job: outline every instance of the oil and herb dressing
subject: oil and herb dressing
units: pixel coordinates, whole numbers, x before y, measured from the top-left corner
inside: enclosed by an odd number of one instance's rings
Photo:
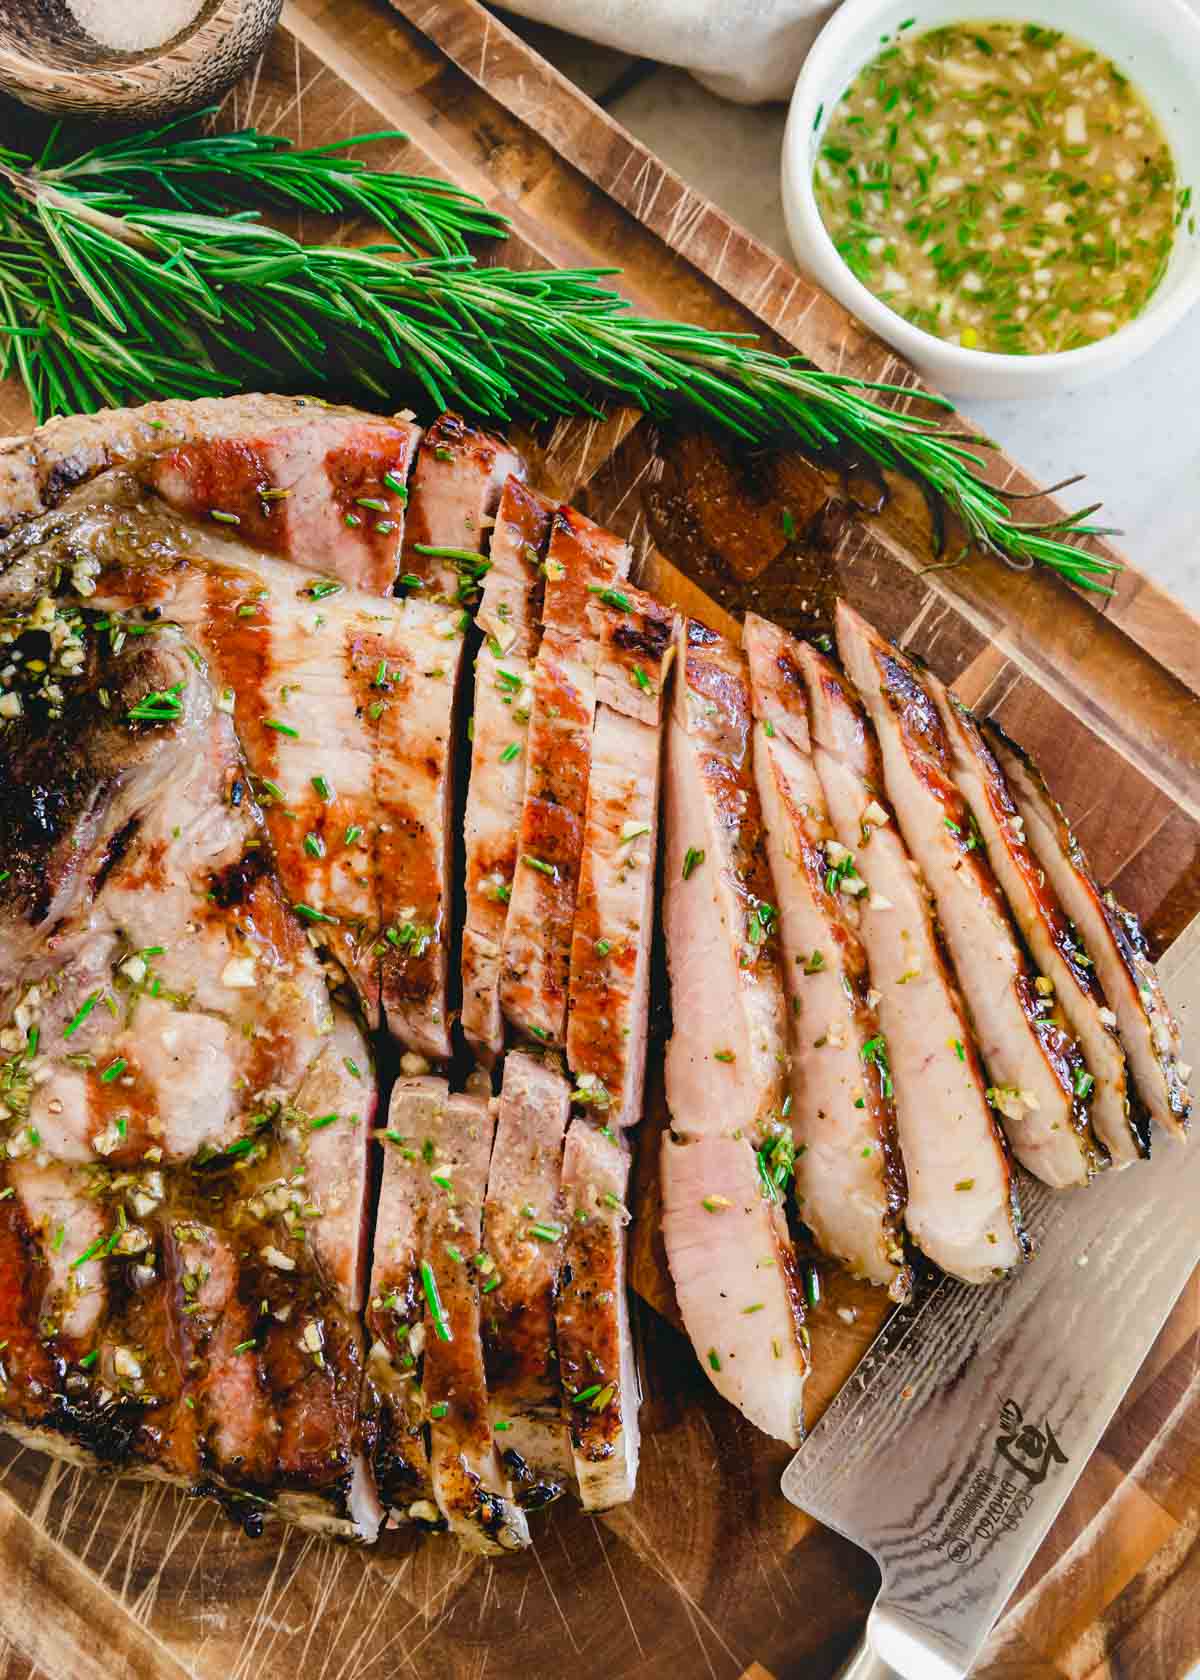
[[[863,284],[905,319],[940,338],[985,351],[1027,355],[1076,349],[1112,334],[1141,313],[1166,270],[1177,225],[1189,213],[1190,191],[1178,187],[1173,157],[1157,120],[1135,87],[1105,55],[1055,30],[1021,23],[966,22],[921,33],[903,25],[848,88],[826,126],[815,167],[814,191],[823,221],[847,265]]]

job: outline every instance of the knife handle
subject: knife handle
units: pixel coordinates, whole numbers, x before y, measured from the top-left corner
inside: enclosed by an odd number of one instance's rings
[[[896,1680],[895,1671],[886,1664],[872,1649],[864,1635],[843,1668],[839,1670],[835,1680]]]

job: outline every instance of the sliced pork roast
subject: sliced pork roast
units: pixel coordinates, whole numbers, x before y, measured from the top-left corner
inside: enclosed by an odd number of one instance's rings
[[[426,432],[412,474],[403,544],[402,587],[441,598],[445,605],[477,603],[480,578],[485,574],[487,539],[508,477],[525,477],[523,458],[503,440],[476,428],[453,413],[443,413]]]
[[[1138,1096],[1151,1117],[1172,1134],[1183,1136],[1192,1104],[1187,1085],[1190,1070],[1181,1060],[1180,1031],[1164,996],[1137,921],[1099,887],[1087,859],[1064,814],[1032,761],[993,724],[985,728],[1011,790],[1027,841],[1074,927],[1077,947],[1090,959],[1103,991],[1107,1013],[1105,1024],[1119,1027]]]
[[[670,1126],[662,1141],[663,1235],[684,1325],[716,1389],[768,1432],[797,1443],[803,1430],[801,1399],[808,1362],[801,1301],[781,1197],[793,1157],[792,1137],[783,1115],[787,1069],[786,1024],[776,909],[753,773],[751,700],[746,663],[731,643],[692,619],[679,626],[673,703],[667,727],[664,910],[673,1023],[665,1067]]]
[[[554,505],[511,475],[505,486],[491,538],[490,560],[476,621],[484,639],[476,658],[470,775],[465,814],[466,911],[462,942],[462,1026],[475,1056],[490,1066],[504,1045],[504,1030],[500,1002],[501,948],[517,865],[518,841],[525,788],[534,658],[540,637],[541,559],[548,537]]]
[[[450,819],[457,698],[472,607],[478,604],[491,524],[507,478],[525,473],[522,460],[505,442],[444,413],[426,433],[413,473],[404,542],[402,584],[408,593],[408,620],[419,622],[424,646],[414,662],[420,688],[414,692],[399,678],[380,718],[379,763],[384,780],[380,805],[399,804],[394,818],[381,826],[380,865],[383,878],[412,888],[396,922],[386,922],[381,943],[381,998],[384,1015],[397,1036],[414,1050],[443,1059],[450,1051],[448,1006],[449,888],[453,849]],[[383,651],[378,668],[387,687],[393,666]]]
[[[392,1090],[387,1126],[382,1135],[383,1161],[378,1201],[367,1322],[371,1340],[367,1372],[381,1403],[373,1466],[381,1498],[393,1522],[410,1521],[429,1528],[447,1526],[435,1502],[425,1436],[425,1407],[420,1374],[426,1339],[426,1297],[421,1273],[428,1206],[434,1188],[429,1172],[437,1119],[449,1097],[447,1081],[430,1077],[398,1079]]]
[[[571,947],[567,1058],[576,1080],[576,1100],[598,1117],[623,1128],[641,1120],[646,1052],[656,871],[659,848],[659,789],[666,685],[674,652],[675,615],[639,591],[624,585],[601,596],[589,610],[598,639],[597,697],[580,879]]]
[[[495,1556],[529,1544],[526,1513],[571,1486],[591,1512],[631,1498],[636,1477],[640,1394],[626,1291],[629,1141],[642,1107],[662,750],[665,731],[665,916],[673,1018],[661,1163],[664,1241],[685,1325],[712,1384],[760,1427],[791,1444],[801,1438],[809,1346],[786,1208],[789,1179],[815,1238],[849,1267],[903,1299],[910,1283],[898,1232],[907,1168],[909,1233],[949,1273],[983,1282],[1023,1257],[1009,1163],[913,852],[929,878],[992,1065],[993,1096],[1025,1161],[1052,1183],[1083,1182],[1097,1158],[1083,1098],[1115,1160],[1132,1153],[1111,1006],[1149,1109],[1179,1129],[1189,1106],[1175,1031],[1136,933],[1098,889],[1045,786],[1008,745],[997,746],[848,610],[838,625],[854,685],[818,654],[751,616],[748,655],[628,585],[626,544],[526,487],[518,454],[452,414],[429,428],[288,398],[244,398],[60,420],[0,455],[0,1315],[0,1421],[32,1446],[217,1492],[251,1530],[272,1513],[317,1530],[370,1541],[383,1520],[454,1532],[469,1551]],[[464,843],[463,1028],[478,1062],[463,1093],[421,1068],[451,1060],[457,703],[473,613],[480,633]],[[376,1073],[351,1002],[403,1052],[385,1126],[375,1129]],[[986,838],[1044,975],[1030,972],[978,843]],[[374,1135],[382,1157],[369,1289],[365,1284]],[[1055,1013],[1055,994],[1088,1043],[1088,1071]]]
[[[432,1186],[426,1219],[421,1269],[426,1305],[422,1391],[430,1438],[431,1474],[437,1505],[465,1549],[493,1556],[529,1545],[527,1519],[513,1498],[512,1485],[496,1447],[488,1399],[482,1338],[481,1292],[482,1215],[495,1123],[485,1097],[453,1093],[432,1120],[429,1174]]]
[[[779,934],[789,1003],[790,1095],[785,1105],[796,1149],[795,1180],[797,1208],[820,1246],[855,1274],[887,1289],[894,1299],[907,1299],[912,1283],[903,1248],[904,1177],[896,1136],[892,1084],[869,978],[855,901],[836,890],[840,849],[812,760],[805,689],[794,640],[752,613],[744,625],[755,715],[754,750],[755,775],[765,823],[767,851],[779,904]]]
[[[163,449],[145,465],[144,478],[171,506],[200,521],[212,521],[257,550],[273,554],[377,595],[391,593],[400,567],[409,476],[421,434],[419,428],[405,420],[390,421],[313,406],[297,411],[287,404],[282,415],[257,415],[252,408],[236,430],[222,429]]]
[[[1035,857],[1004,776],[977,723],[934,676],[926,672],[923,683],[937,705],[947,741],[951,774],[967,801],[990,862],[1038,971],[1034,983],[1039,996],[1055,998],[1070,1029],[1076,1035],[1087,1065],[1074,1074],[1076,1091],[1090,1112],[1091,1134],[1079,1134],[1095,1166],[1107,1158],[1118,1166],[1129,1165],[1142,1151],[1132,1113],[1125,1054],[1093,965],[1080,943],[1051,882]]]
[[[813,759],[841,849],[833,856],[834,886],[859,906],[859,931],[867,954],[884,1043],[882,1049],[893,1081],[898,1130],[907,1183],[906,1226],[916,1245],[946,1271],[969,1282],[987,1282],[1017,1265],[1024,1253],[1014,1179],[1004,1142],[986,1098],[980,1064],[966,1012],[943,955],[927,890],[905,847],[883,790],[883,768],[878,743],[862,702],[846,677],[810,644],[800,643],[795,650],[807,687]]]
[[[524,797],[516,863],[502,944],[501,999],[504,1012],[515,1028],[538,1042],[559,1047],[565,1044],[571,941],[582,856],[596,701],[597,642],[588,621],[587,608],[592,595],[609,596],[628,570],[631,554],[618,538],[569,509],[559,509],[552,521],[545,563],[544,632],[534,666]]]
[[[630,1155],[624,1139],[610,1127],[598,1128],[587,1118],[575,1118],[567,1133],[562,1169],[565,1237],[561,1282],[555,1313],[561,1392],[579,1498],[586,1511],[603,1510],[632,1499],[636,1482],[640,1438],[638,1416],[641,1396],[629,1319],[626,1265]]]
[[[562,1073],[518,1050],[506,1057],[483,1218],[483,1257],[480,1263],[484,1346],[490,1406],[499,1448],[516,1485],[519,1502],[528,1509],[549,1502],[573,1477],[567,1433],[562,1423],[554,1312],[562,1268],[566,1227],[562,1181],[564,1140],[570,1109],[570,1088]]]
[[[274,883],[262,815],[250,795],[229,716],[217,707],[202,660],[175,631],[121,638],[112,619],[99,631],[68,607],[72,633],[51,680],[32,670],[0,739],[1,824],[12,869],[3,882],[0,915],[26,960],[4,977],[7,1240],[24,1248],[22,1295],[8,1310],[20,1328],[6,1365],[25,1438],[183,1482],[219,1484],[252,1527],[268,1506],[308,1526],[372,1539],[379,1523],[362,1408],[361,1288],[367,1206],[365,1139],[376,1101],[367,1052],[359,1031],[335,1012],[303,928]],[[13,642],[51,633],[44,605],[5,618]]]
[[[966,996],[990,1080],[989,1097],[1000,1114],[1015,1155],[1032,1172],[1056,1188],[1088,1182],[1096,1156],[1082,1094],[1085,1069],[1076,1043],[1063,1024],[1053,997],[1040,994],[966,801],[951,779],[949,749],[938,712],[914,665],[844,603],[838,603],[837,628],[839,651],[875,726],[881,746],[885,785],[905,840],[933,893],[946,943]]]

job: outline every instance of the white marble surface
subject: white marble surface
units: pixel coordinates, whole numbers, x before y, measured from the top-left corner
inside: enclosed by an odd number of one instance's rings
[[[1136,364],[1093,386],[1047,401],[978,402],[968,405],[973,420],[1045,484],[1085,471],[1087,481],[1068,494],[1103,502],[1103,518],[1123,532],[1117,540],[1129,558],[1200,614],[1200,312],[1198,308],[1167,341]],[[785,115],[783,106],[743,107],[717,99],[681,71],[651,65],[509,18],[543,52],[676,170],[775,251],[790,257],[779,192],[778,169]]]

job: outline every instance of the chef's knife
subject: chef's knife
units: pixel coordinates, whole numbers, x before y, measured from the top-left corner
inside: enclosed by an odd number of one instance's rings
[[[1057,1194],[1023,1180],[1022,1197],[1037,1256],[1003,1283],[980,1289],[945,1278],[890,1319],[783,1475],[783,1491],[796,1505],[873,1554],[882,1572],[882,1586],[860,1647],[842,1680],[959,1680],[966,1675],[1020,1577],[1099,1440],[1194,1268],[1200,1261],[1200,1136],[1189,1147],[1157,1132],[1151,1161],[1101,1178],[1087,1189]],[[1191,1041],[1200,1029],[1200,922],[1197,918],[1159,964],[1164,988]]]

